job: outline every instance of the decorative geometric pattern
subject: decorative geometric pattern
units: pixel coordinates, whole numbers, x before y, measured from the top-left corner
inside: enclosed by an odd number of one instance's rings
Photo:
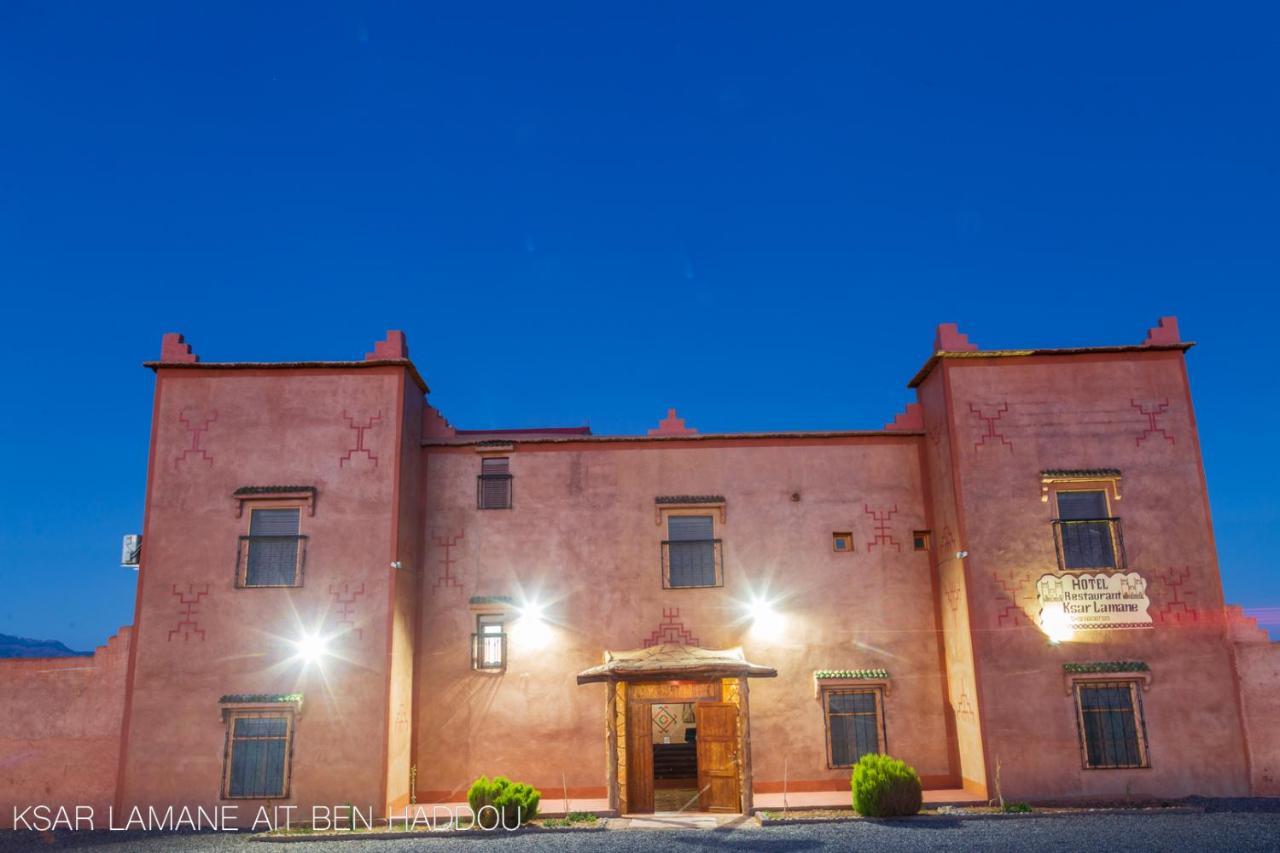
[[[358,423],[356,419],[343,410],[341,417],[347,421],[349,428],[355,431],[355,446],[347,450],[344,455],[340,457],[339,462],[340,468],[356,454],[363,453],[372,463],[375,468],[378,464],[378,457],[365,446],[365,434],[382,420],[382,414],[381,410],[376,414],[371,416],[364,421]]]
[[[183,449],[175,459],[175,469],[190,456],[199,458],[211,465],[215,458],[200,446],[205,433],[209,430],[211,425],[217,418],[217,410],[212,410],[203,416],[197,415],[188,415],[188,410],[192,406],[184,406],[180,411],[178,418],[190,435],[190,446]]]
[[[658,645],[667,644],[672,644],[694,646],[698,645],[698,640],[683,624],[679,619],[679,608],[663,608],[663,619],[649,636],[642,641],[642,647],[647,648]]]
[[[337,625],[344,625],[359,638],[363,638],[362,629],[355,626],[355,601],[366,592],[363,581],[356,586],[349,582],[345,582],[340,585],[331,584],[328,590],[334,603]]]
[[[952,611],[953,615],[957,613],[961,596],[961,587],[957,584],[952,584],[947,587],[945,591],[945,596],[950,610]]]
[[[444,550],[440,560],[441,572],[433,586],[433,592],[441,588],[456,588],[461,589],[462,585],[452,572],[453,566],[457,561],[452,550],[460,539],[464,538],[464,531],[460,531],[453,536],[433,535],[433,543]]]
[[[1135,439],[1135,446],[1141,446],[1146,439],[1154,435],[1158,435],[1164,438],[1171,444],[1176,444],[1175,438],[1159,425],[1158,419],[1168,413],[1169,401],[1166,399],[1158,403],[1154,403],[1149,407],[1144,406],[1131,398],[1130,403],[1142,415],[1148,420],[1143,432]]]
[[[209,584],[198,585],[189,582],[185,591],[180,590],[177,584],[172,584],[172,595],[177,598],[180,608],[178,612],[179,620],[173,629],[168,632],[167,641],[172,641],[176,635],[180,635],[184,642],[194,636],[200,641],[205,641],[206,631],[200,627],[196,618],[198,614],[196,607],[209,593]]]
[[[1190,576],[1189,566],[1178,569],[1171,569],[1166,573],[1157,575],[1172,592],[1171,596],[1157,612],[1157,616],[1162,623],[1169,622],[1181,623],[1199,621],[1199,614],[1197,610],[1189,605],[1181,596],[1187,591],[1182,588]]]
[[[1026,590],[1029,580],[1026,576],[1016,577],[1013,571],[1004,576],[993,571],[992,578],[1002,591],[996,594],[997,607],[1001,608],[997,615],[997,627],[1016,627],[1028,621],[1022,602],[1031,600]]]
[[[678,721],[675,715],[670,711],[666,705],[653,705],[652,721],[661,732],[668,732]]]
[[[993,413],[989,415],[985,413],[986,406],[977,406],[972,403],[968,404],[970,413],[976,416],[981,425],[982,431],[974,444],[975,450],[985,445],[990,441],[993,445],[997,441],[1013,450],[1013,445],[1002,433],[997,430],[997,423],[1009,409],[1009,403],[1005,401],[994,407]]]
[[[974,707],[970,700],[966,687],[962,686],[960,696],[954,705],[954,710],[955,714],[963,716],[972,716],[976,713]]]
[[[940,540],[940,544],[943,551],[947,552],[953,549],[955,545],[954,537],[951,529],[949,525],[944,525]]]
[[[889,525],[891,518],[898,510],[897,504],[890,510],[873,511],[868,505],[864,504],[864,512],[872,516],[875,535],[873,540],[868,543],[868,553],[876,545],[891,545],[896,551],[901,552],[901,546],[889,532]]]
[[[395,719],[395,727],[398,732],[402,732],[408,729],[409,725],[409,716],[407,703],[403,702],[399,706]]]

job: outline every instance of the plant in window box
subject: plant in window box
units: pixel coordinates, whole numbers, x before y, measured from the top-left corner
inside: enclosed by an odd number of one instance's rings
[[[864,754],[854,767],[851,782],[854,808],[859,814],[869,817],[896,817],[916,815],[922,806],[922,786],[916,771],[904,762],[884,754]]]

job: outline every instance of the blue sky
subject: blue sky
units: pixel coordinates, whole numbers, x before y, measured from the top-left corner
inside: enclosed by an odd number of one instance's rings
[[[131,619],[135,574],[117,567],[120,534],[140,529],[153,376],[138,364],[157,355],[161,333],[182,330],[205,360],[359,358],[387,328],[404,328],[436,403],[460,427],[590,424],[597,433],[644,431],[672,404],[702,431],[878,427],[912,398],[904,384],[927,355],[936,322],[955,321],[983,347],[1136,343],[1159,314],[1177,313],[1193,349],[1190,364],[1228,599],[1280,613],[1280,574],[1272,570],[1280,514],[1264,449],[1277,445],[1280,403],[1272,368],[1280,259],[1280,21],[1261,4],[1074,4],[1053,9],[965,4],[246,4],[7,2],[0,17],[0,273],[5,402],[0,409],[0,445],[6,449],[0,504],[0,631],[91,647]]]

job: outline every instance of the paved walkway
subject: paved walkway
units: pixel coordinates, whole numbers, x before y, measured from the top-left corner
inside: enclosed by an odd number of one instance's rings
[[[849,808],[852,804],[851,790],[847,788],[840,791],[790,792],[785,795],[785,807],[789,809],[824,808]],[[986,805],[985,800],[962,789],[935,789],[923,791],[923,801],[926,806],[955,805]],[[754,796],[754,804],[756,809],[780,810],[784,809],[784,795],[780,793],[761,794],[757,792]]]

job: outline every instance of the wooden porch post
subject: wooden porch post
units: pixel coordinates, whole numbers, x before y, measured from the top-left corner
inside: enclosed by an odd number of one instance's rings
[[[743,811],[745,815],[750,815],[753,807],[753,784],[751,750],[749,703],[749,679],[745,676],[740,677],[739,704],[743,784],[742,789]]]
[[[608,808],[616,814],[620,813],[620,800],[618,774],[618,750],[616,684],[611,678],[606,684],[607,688],[606,713],[607,767]]]

